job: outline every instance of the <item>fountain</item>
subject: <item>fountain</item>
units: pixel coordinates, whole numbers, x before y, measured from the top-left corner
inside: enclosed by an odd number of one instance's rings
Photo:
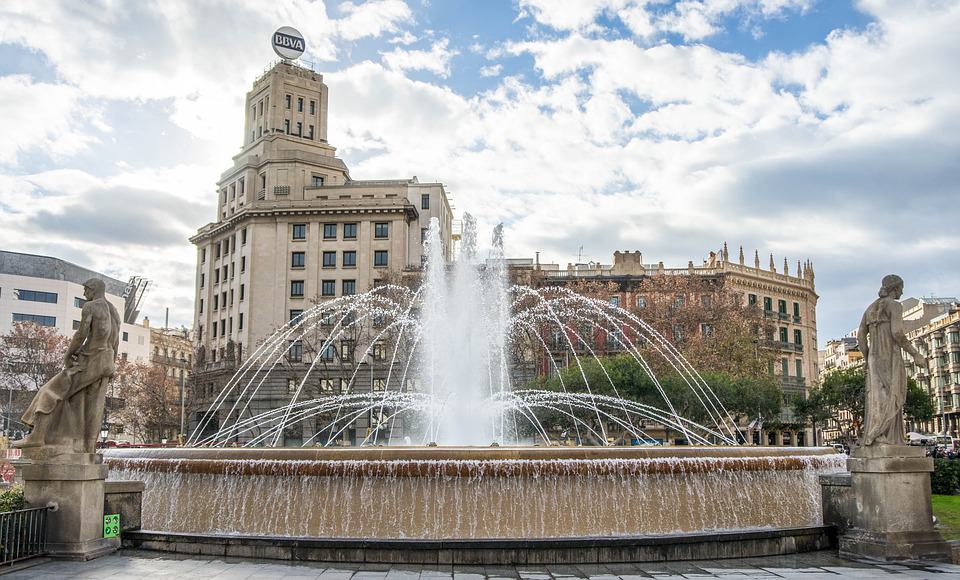
[[[262,342],[221,391],[189,440],[191,448],[110,450],[105,456],[113,477],[146,482],[143,512],[145,547],[175,549],[183,534],[223,538],[224,555],[243,537],[325,538],[315,558],[403,561],[424,550],[442,551],[437,542],[474,542],[470,557],[489,562],[517,561],[516,549],[553,550],[547,560],[561,562],[573,555],[536,542],[592,541],[632,542],[628,550],[596,559],[640,558],[650,538],[701,537],[732,537],[738,553],[766,554],[824,547],[829,540],[821,521],[819,475],[842,469],[844,459],[831,449],[739,447],[739,429],[717,395],[671,343],[628,310],[563,289],[538,289],[507,285],[501,228],[496,228],[489,257],[479,256],[475,222],[467,215],[458,262],[450,268],[443,261],[437,224],[430,229],[424,283],[415,288],[385,284],[363,294],[318,303]],[[625,400],[592,343],[596,335],[641,369],[653,387],[651,400]],[[653,354],[677,376],[699,406],[695,418],[680,416],[649,358]],[[275,386],[275,375],[289,377],[286,404],[261,409],[262,394]],[[678,434],[689,446],[666,446],[650,433],[652,426]],[[368,428],[356,447],[341,447],[347,432],[361,420]],[[351,555],[326,551],[352,538],[367,542]],[[583,389],[567,389],[561,367],[573,368]],[[497,551],[477,555],[475,542],[506,541]],[[548,386],[532,381],[542,370],[556,376]],[[300,447],[283,447],[289,433],[299,434]],[[558,446],[560,439],[599,446]],[[640,444],[629,447],[608,445],[621,440]],[[717,549],[703,551],[700,557],[718,557]],[[568,426],[564,438],[552,423]],[[389,542],[402,542],[401,554]]]

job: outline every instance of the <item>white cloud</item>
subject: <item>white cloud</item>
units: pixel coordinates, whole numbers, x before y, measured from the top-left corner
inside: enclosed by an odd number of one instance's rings
[[[412,13],[406,3],[400,0],[374,0],[357,5],[351,2],[344,2],[337,7],[346,17],[336,22],[338,36],[346,40],[355,40],[366,37],[378,37],[386,33],[395,33],[399,31],[399,25],[412,21]],[[406,40],[406,35],[399,37]]]
[[[109,131],[100,118],[97,109],[84,105],[82,92],[72,86],[50,83],[36,83],[27,75],[0,76],[0,102],[5,103],[0,109],[0,164],[13,165],[22,153],[37,151],[56,158],[72,155],[84,151],[98,139],[89,130]]]
[[[450,62],[453,57],[459,54],[457,50],[449,48],[449,40],[444,38],[435,42],[429,51],[421,50],[406,50],[397,48],[392,51],[382,54],[383,61],[390,68],[397,71],[420,70],[431,72],[441,77],[448,77],[451,71]]]
[[[392,44],[396,44],[409,45],[415,43],[418,39],[417,37],[408,31],[404,31],[402,35],[392,38],[388,42]]]
[[[480,67],[479,74],[483,77],[494,77],[499,76],[501,72],[503,67],[499,64]]]

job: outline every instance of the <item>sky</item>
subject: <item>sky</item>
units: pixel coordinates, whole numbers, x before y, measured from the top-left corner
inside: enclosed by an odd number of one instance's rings
[[[169,307],[172,325],[191,324],[196,255],[187,237],[215,218],[216,182],[242,144],[243,98],[255,78],[275,61],[269,37],[281,25],[295,26],[307,40],[306,62],[322,73],[330,91],[329,139],[356,179],[412,178],[446,183],[458,214],[471,212],[485,231],[503,222],[507,255],[557,262],[611,261],[614,250],[641,250],[646,261],[681,267],[728,243],[734,257],[742,244],[749,260],[758,249],[762,264],[812,260],[816,271],[819,343],[851,331],[888,272],[905,277],[907,296],[960,296],[960,0],[376,0],[369,2],[178,0],[30,1],[0,2],[0,249],[57,256],[123,279],[139,274],[153,281],[143,312],[158,323]]]

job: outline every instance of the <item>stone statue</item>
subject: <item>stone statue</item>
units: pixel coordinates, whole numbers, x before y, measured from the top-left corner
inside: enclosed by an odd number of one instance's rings
[[[43,447],[63,453],[94,453],[104,409],[106,387],[116,370],[115,362],[119,341],[121,318],[115,307],[105,299],[105,283],[97,278],[84,282],[84,295],[86,302],[82,308],[80,324],[67,349],[63,370],[41,387],[22,417],[23,422],[32,427],[31,434],[13,444],[20,448]]]
[[[888,275],[883,278],[879,296],[866,310],[859,327],[858,340],[866,365],[866,391],[864,431],[862,446],[869,446],[877,444],[905,445],[902,411],[906,397],[906,372],[901,353],[901,349],[911,355],[919,366],[926,365],[925,359],[910,343],[903,332],[902,321],[902,307],[898,301],[903,292],[903,281],[898,275]]]

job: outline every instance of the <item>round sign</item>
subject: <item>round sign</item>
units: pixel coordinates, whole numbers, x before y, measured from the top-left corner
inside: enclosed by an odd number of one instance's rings
[[[288,26],[280,27],[273,35],[272,45],[276,54],[285,59],[297,59],[305,52],[305,44],[304,39],[300,32],[293,28]]]

